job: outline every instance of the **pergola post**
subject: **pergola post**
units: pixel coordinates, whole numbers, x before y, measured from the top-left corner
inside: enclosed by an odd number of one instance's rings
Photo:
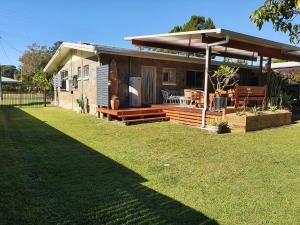
[[[268,87],[271,80],[271,75],[272,69],[271,68],[272,58],[270,57],[268,57],[267,68],[267,85]]]
[[[269,90],[270,84],[269,84],[271,81],[271,75],[272,71],[271,67],[272,59],[271,57],[268,57],[267,68],[267,94],[266,92],[267,102],[264,104],[267,105],[268,100],[270,96],[269,95]]]
[[[261,74],[263,71],[263,56],[260,56],[260,63],[259,68]]]
[[[202,111],[202,128],[206,127],[205,126],[205,121],[206,113],[208,106],[207,108],[208,92],[208,88],[209,70],[211,59],[211,48],[208,44],[206,47],[205,68],[205,73],[204,90],[204,107]]]

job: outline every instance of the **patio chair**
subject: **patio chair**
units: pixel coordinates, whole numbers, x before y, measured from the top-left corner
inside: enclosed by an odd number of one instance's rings
[[[179,102],[179,97],[177,96],[172,96],[170,92],[165,90],[161,90],[163,98],[163,104],[178,104]]]
[[[204,91],[199,90],[195,90],[197,91],[194,91],[193,96],[194,103],[196,107],[203,107],[204,105],[204,100],[205,102],[204,95]]]

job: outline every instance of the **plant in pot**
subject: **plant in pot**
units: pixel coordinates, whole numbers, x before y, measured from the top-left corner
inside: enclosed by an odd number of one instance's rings
[[[111,107],[111,109],[115,110],[119,109],[119,98],[115,95],[113,95],[110,101]]]
[[[226,88],[227,89],[235,86],[238,82],[237,75],[239,68],[231,67],[221,65],[214,73],[210,76],[210,80],[215,91],[214,106],[214,111],[219,111],[226,107],[227,105],[227,97],[222,96],[222,92],[223,94]]]
[[[227,126],[227,122],[224,121],[219,119],[212,119],[214,120],[209,120],[207,124],[207,129],[209,133],[213,134],[217,134],[221,133],[223,128]]]
[[[83,113],[84,107],[84,102],[82,96],[78,98],[77,97],[76,101],[78,105],[79,109],[79,112]]]

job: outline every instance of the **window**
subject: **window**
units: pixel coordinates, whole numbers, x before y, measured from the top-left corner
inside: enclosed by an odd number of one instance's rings
[[[61,71],[60,75],[61,73],[61,85],[60,89],[62,90],[66,90],[67,88],[68,73],[68,71]]]
[[[204,76],[204,72],[196,71],[187,71],[186,78],[186,85],[190,88],[203,88],[203,82]]]
[[[174,68],[163,68],[163,85],[176,85],[176,69]]]
[[[89,65],[85,65],[83,68],[83,76],[84,78],[88,78],[89,76]]]
[[[81,73],[81,67],[78,67],[77,70],[78,79],[81,79],[81,75],[82,71]]]
[[[76,74],[73,78],[72,83],[73,88],[76,89],[78,88],[78,77]]]

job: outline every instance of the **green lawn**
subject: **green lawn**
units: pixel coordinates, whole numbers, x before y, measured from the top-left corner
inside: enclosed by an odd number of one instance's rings
[[[128,127],[53,107],[45,108],[0,109],[0,225],[19,225],[78,224],[82,225],[93,224],[200,224],[255,225],[264,224],[293,225],[300,224],[300,123],[287,127],[246,134],[210,135],[199,129],[167,122],[136,125]]]

